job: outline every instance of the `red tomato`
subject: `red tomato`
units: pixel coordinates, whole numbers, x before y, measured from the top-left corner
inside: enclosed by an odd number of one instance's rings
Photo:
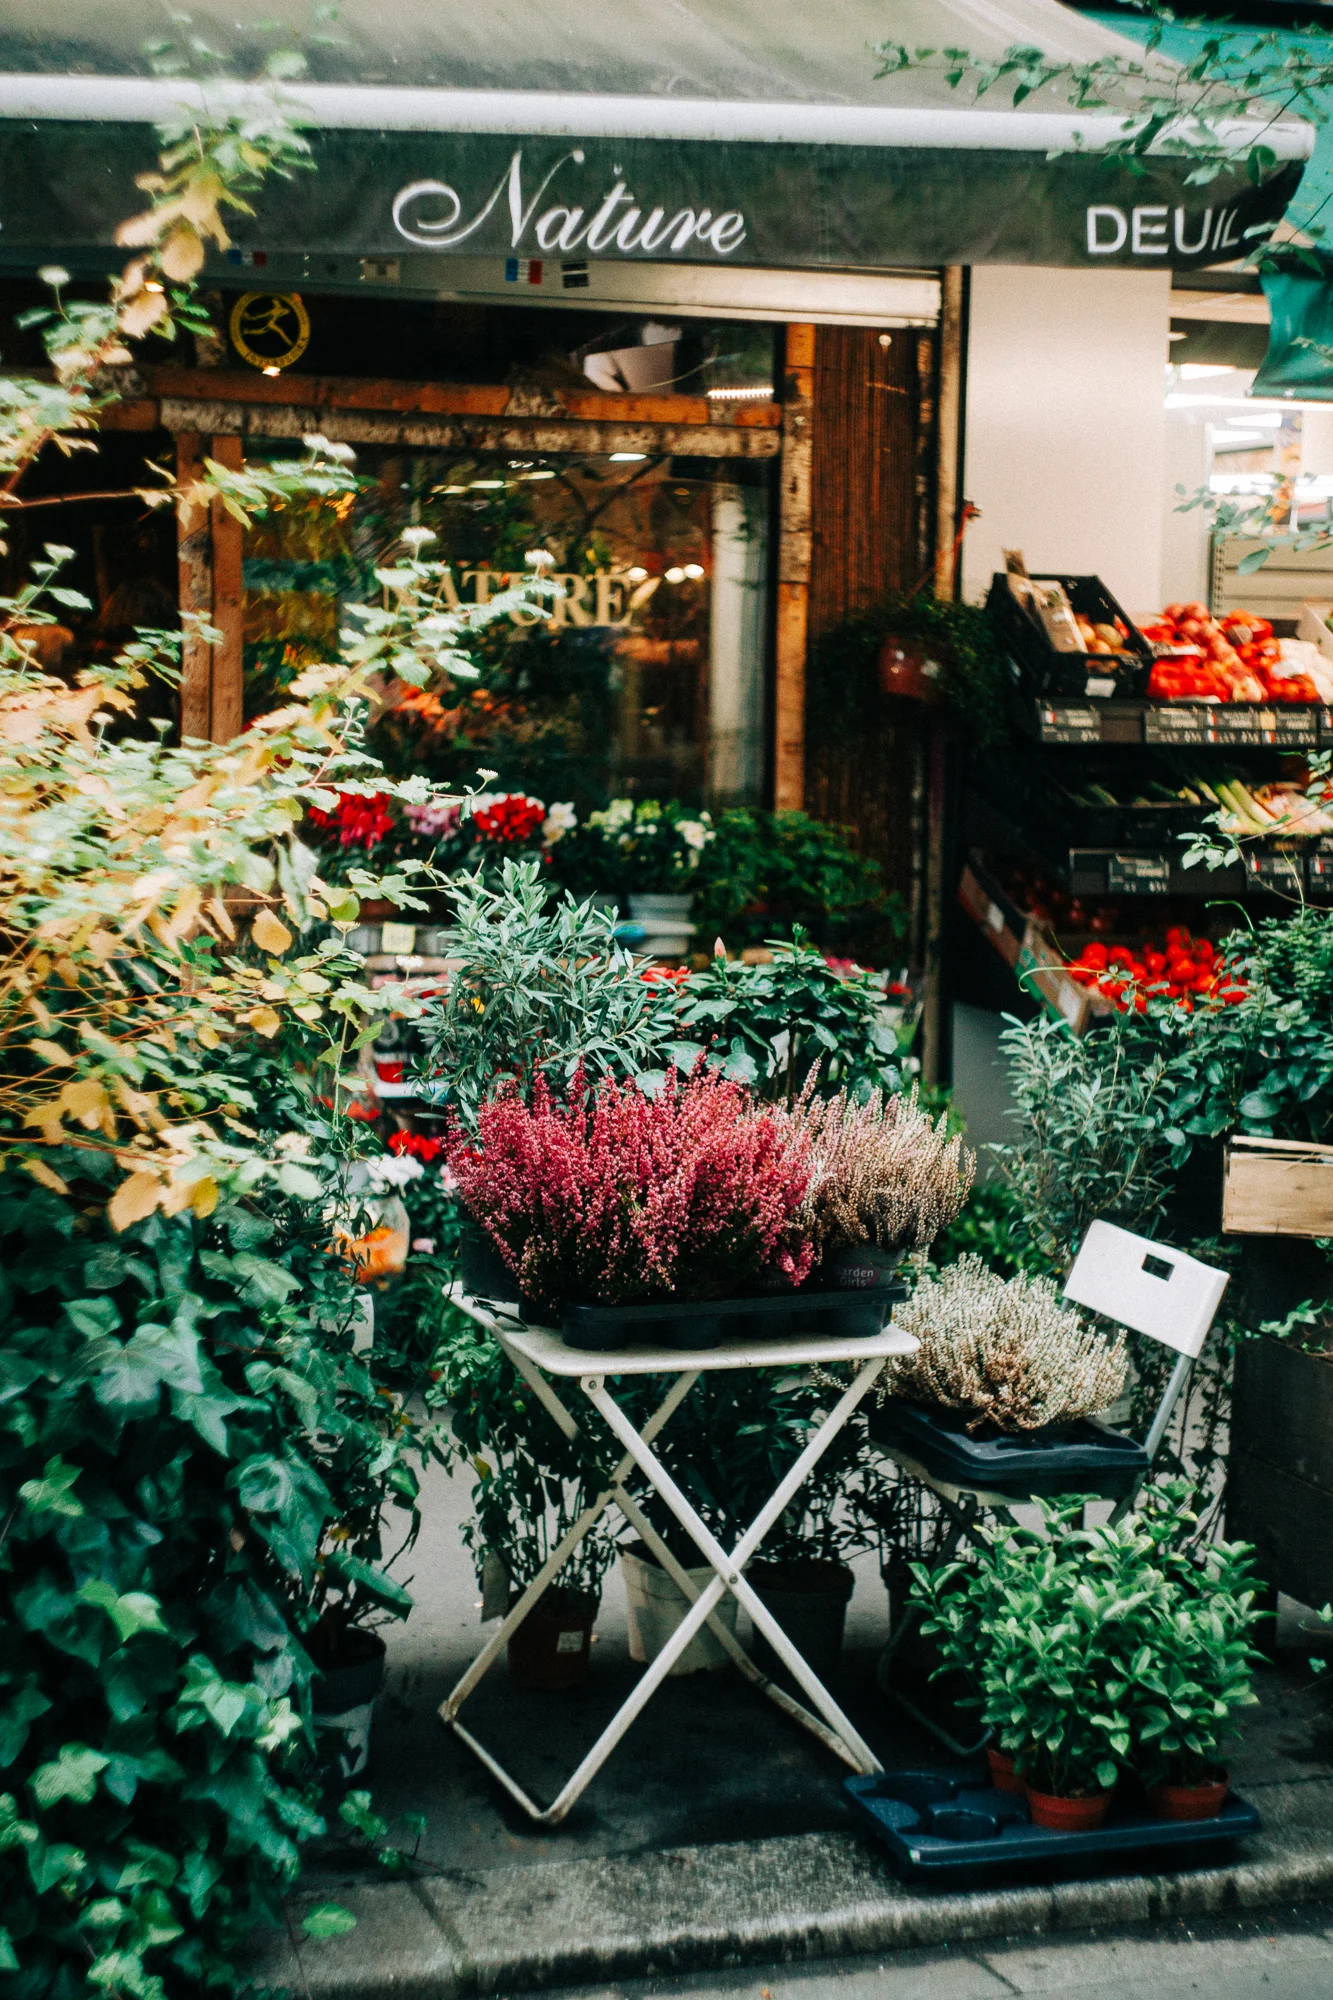
[[[1126,947],[1117,945],[1110,948],[1107,955],[1108,963],[1113,966],[1119,966],[1128,967],[1132,962],[1132,952]]]
[[[1176,1004],[1178,1008],[1188,1013],[1193,1011],[1193,1004],[1190,998],[1183,995],[1177,999]]]
[[[1147,968],[1141,961],[1135,960],[1130,965],[1128,969],[1131,977],[1136,983],[1141,982],[1147,978]]]
[[[1143,993],[1139,993],[1135,997],[1134,1003],[1135,1011],[1141,1013],[1146,1012],[1147,1006],[1147,998]]]
[[[1086,967],[1097,968],[1105,968],[1109,961],[1107,946],[1098,942],[1094,941],[1085,945],[1080,953],[1078,962]]]
[[[1183,985],[1192,982],[1200,969],[1193,959],[1182,955],[1169,958],[1167,969],[1169,977],[1173,983]]]
[[[1143,961],[1147,973],[1154,977],[1159,976],[1166,968],[1166,959],[1164,954],[1156,950],[1148,949],[1143,953]]]

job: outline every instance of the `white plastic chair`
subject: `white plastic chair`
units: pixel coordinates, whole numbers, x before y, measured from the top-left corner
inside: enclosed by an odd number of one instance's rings
[[[1174,1350],[1178,1356],[1143,1444],[1148,1466],[1132,1490],[1118,1502],[1111,1518],[1118,1522],[1132,1507],[1160,1449],[1166,1430],[1209,1332],[1229,1280],[1229,1274],[1171,1247],[1100,1220],[1092,1222],[1064,1287],[1065,1297]]]

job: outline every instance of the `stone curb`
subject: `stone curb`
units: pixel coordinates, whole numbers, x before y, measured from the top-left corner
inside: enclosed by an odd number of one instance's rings
[[[443,2000],[769,1961],[816,1959],[1009,1936],[1121,1926],[1333,1898],[1333,1781],[1250,1788],[1266,1827],[1234,1864],[1172,1874],[1117,1876],[967,1892],[929,1892],[900,1883],[874,1849],[852,1834],[825,1833],[387,1882],[336,1884],[292,1901],[293,1937],[310,1902],[335,1899],[357,1917],[357,1928],[336,1939],[273,1944],[248,1967],[256,1981],[316,2000]]]

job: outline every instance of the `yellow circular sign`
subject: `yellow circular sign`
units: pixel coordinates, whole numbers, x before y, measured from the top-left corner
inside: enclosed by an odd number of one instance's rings
[[[301,296],[296,293],[251,292],[240,297],[233,306],[229,321],[230,338],[237,353],[253,367],[269,373],[291,366],[304,353],[310,337],[311,323]]]

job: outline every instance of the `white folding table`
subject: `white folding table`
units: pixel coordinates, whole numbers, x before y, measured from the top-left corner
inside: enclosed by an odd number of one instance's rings
[[[746,1679],[855,1769],[870,1776],[883,1768],[742,1573],[761,1542],[873,1384],[886,1358],[915,1351],[916,1337],[890,1325],[877,1335],[863,1338],[811,1335],[734,1342],[703,1350],[639,1346],[607,1354],[569,1348],[555,1330],[527,1325],[495,1303],[467,1297],[455,1286],[452,1301],[496,1338],[565,1436],[573,1439],[581,1428],[557,1395],[549,1378],[573,1380],[625,1449],[604,1490],[579,1516],[441,1706],[439,1714],[534,1821],[548,1826],[560,1823],[705,1622]],[[542,1810],[459,1718],[461,1709],[509,1639],[607,1508],[613,1504],[692,1603],[684,1619],[551,1804]],[[782,1369],[849,1362],[859,1364],[855,1378],[823,1419],[754,1521],[729,1552],[718,1542],[650,1446],[703,1372],[719,1370]],[[701,1590],[654,1529],[623,1482],[637,1466],[705,1557],[715,1576]],[[728,1590],[739,1600],[814,1707],[808,1707],[760,1672],[716,1610]],[[659,1374],[676,1378],[650,1418],[637,1430],[608,1388],[608,1379]]]

